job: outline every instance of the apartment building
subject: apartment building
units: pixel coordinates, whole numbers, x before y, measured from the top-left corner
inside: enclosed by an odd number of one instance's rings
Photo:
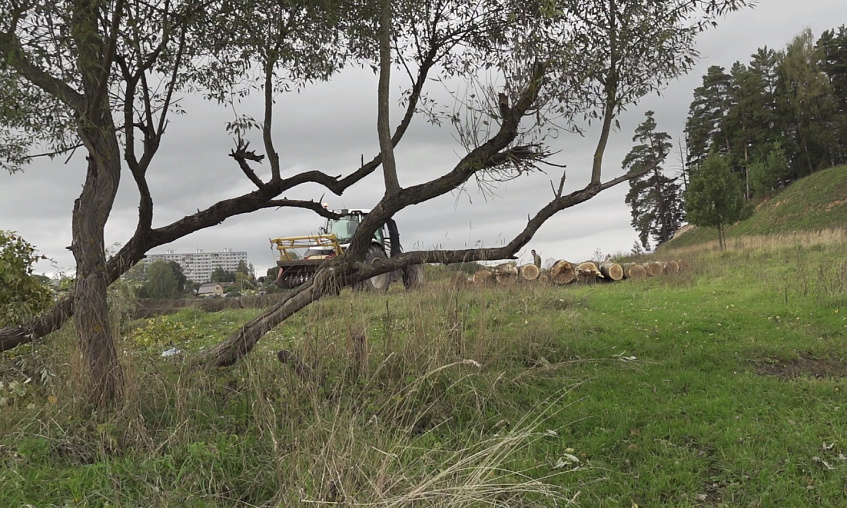
[[[148,254],[145,261],[148,264],[156,260],[175,261],[181,266],[183,273],[188,280],[200,283],[208,282],[214,269],[219,267],[227,271],[235,272],[241,260],[248,264],[246,252],[227,249],[221,252],[205,252],[200,248],[194,253],[175,253],[172,249],[162,254]]]

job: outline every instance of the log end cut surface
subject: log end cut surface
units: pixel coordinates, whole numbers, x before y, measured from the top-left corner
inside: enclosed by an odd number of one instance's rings
[[[538,279],[540,274],[540,270],[533,264],[528,264],[520,267],[520,276],[525,280],[532,281]]]
[[[603,262],[600,267],[600,271],[604,277],[610,280],[616,281],[621,280],[624,276],[623,268],[620,264],[611,262]]]

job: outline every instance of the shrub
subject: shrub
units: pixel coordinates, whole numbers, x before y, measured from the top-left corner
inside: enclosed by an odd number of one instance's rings
[[[33,274],[33,265],[39,260],[48,258],[35,254],[35,249],[22,238],[13,232],[0,230],[0,327],[23,323],[48,307],[51,302],[51,292]]]

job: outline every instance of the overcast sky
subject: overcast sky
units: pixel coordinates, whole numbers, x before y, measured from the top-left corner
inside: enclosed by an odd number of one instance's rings
[[[613,133],[604,161],[604,181],[621,174],[621,161],[631,147],[633,131],[648,110],[654,110],[658,130],[672,135],[674,144],[681,137],[693,91],[711,64],[729,68],[736,60],[746,64],[758,47],[781,50],[806,27],[818,38],[822,31],[847,24],[847,0],[761,0],[755,8],[732,14],[697,39],[701,62],[688,74],[665,89],[661,96],[648,97],[621,117],[621,130]],[[285,177],[305,169],[318,169],[330,174],[347,174],[358,166],[361,154],[368,160],[376,153],[376,77],[369,71],[348,71],[328,84],[313,86],[304,93],[281,96],[276,103],[274,135]],[[233,113],[193,99],[185,102],[188,115],[173,118],[150,172],[150,185],[155,205],[154,226],[162,226],[223,199],[254,190],[228,154],[233,145],[223,128]],[[498,246],[510,240],[551,196],[550,180],[559,181],[559,172],[526,176],[498,187],[496,196],[482,196],[475,187],[403,211],[396,217],[405,249]],[[78,152],[72,160],[38,161],[19,174],[0,174],[0,229],[16,231],[56,263],[40,263],[37,272],[73,271],[73,258],[66,248],[71,242],[70,214],[84,179],[84,156]],[[598,249],[604,254],[629,252],[638,236],[630,226],[630,211],[624,201],[628,185],[623,184],[552,218],[520,254],[522,263],[530,260],[529,250],[535,248],[544,259],[586,260]],[[233,250],[247,252],[259,275],[276,262],[268,238],[317,232],[323,219],[305,211],[267,210],[228,219],[222,224],[153,250],[183,252]],[[462,153],[448,126],[439,131],[418,118],[398,147],[396,155],[401,186],[407,186],[450,170]],[[586,184],[597,136],[592,130],[583,137],[562,134],[552,147],[562,151],[551,161],[568,166],[567,193]],[[106,231],[108,244],[124,242],[133,234],[137,217],[137,196],[131,178],[126,173]],[[381,172],[375,173],[339,197],[327,192],[323,199],[333,208],[371,208],[381,195]],[[285,195],[289,198],[320,199],[323,189],[308,187]],[[239,113],[262,117],[258,102],[241,106]],[[672,152],[666,167],[678,168],[679,154]],[[262,167],[259,175],[267,179],[267,167]],[[252,146],[262,146],[257,134]]]

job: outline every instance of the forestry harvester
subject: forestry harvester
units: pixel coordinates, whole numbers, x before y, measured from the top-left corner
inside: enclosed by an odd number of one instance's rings
[[[332,211],[341,216],[336,219],[328,219],[324,227],[319,230],[321,234],[275,238],[270,240],[276,247],[280,255],[277,264],[279,268],[276,283],[281,288],[292,289],[310,280],[324,261],[333,257],[343,255],[359,225],[370,210],[360,209],[342,209]],[[364,260],[365,263],[378,263],[402,252],[396,223],[392,218],[387,223],[377,230],[371,240],[371,244]],[[402,279],[406,288],[410,289],[422,283],[423,271],[421,266],[410,266],[400,270],[379,275],[358,284],[355,289],[385,291],[393,280]]]

